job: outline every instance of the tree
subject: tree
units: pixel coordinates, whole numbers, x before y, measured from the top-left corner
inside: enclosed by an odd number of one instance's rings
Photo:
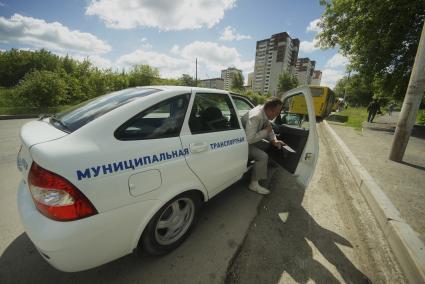
[[[195,82],[194,78],[187,74],[182,74],[182,76],[178,79],[179,83],[179,85],[186,86],[195,86]]]
[[[244,89],[244,79],[242,73],[238,72],[234,73],[233,74],[231,84],[231,89],[235,90],[240,91]]]
[[[406,1],[402,0],[386,0],[380,1],[358,0],[321,0],[321,5],[325,5],[325,11],[322,16],[320,26],[322,30],[318,36],[320,46],[325,48],[339,46],[344,55],[348,56],[350,60],[350,66],[354,71],[358,71],[363,80],[370,78],[374,81],[374,91],[399,100],[404,96],[413,65],[423,23],[425,19],[425,0]]]
[[[250,90],[241,94],[247,97],[256,105],[263,104],[270,95],[271,94],[262,95],[258,93],[254,93],[254,92]]]
[[[130,87],[139,86],[143,86],[152,85],[155,80],[159,78],[159,70],[148,65],[137,65],[133,67],[133,68],[129,73],[129,85]]]
[[[298,79],[293,75],[287,72],[285,72],[279,75],[278,84],[278,92],[283,93],[294,88],[298,86]]]
[[[345,77],[339,80],[336,85],[334,89],[335,93],[337,97],[345,98],[348,103],[353,106],[367,106],[371,100],[373,95],[372,92],[372,88],[369,81],[365,81],[359,74],[355,74],[350,77]]]
[[[9,87],[16,86],[25,75],[33,70],[39,70],[58,71],[60,64],[60,58],[43,49],[36,51],[28,51],[13,49],[0,53],[0,86]]]
[[[62,103],[66,102],[67,98],[67,85],[64,80],[60,77],[58,73],[44,70],[36,70],[26,74],[24,78],[20,82],[17,88],[17,93],[22,102],[35,107],[47,107],[60,105]]]

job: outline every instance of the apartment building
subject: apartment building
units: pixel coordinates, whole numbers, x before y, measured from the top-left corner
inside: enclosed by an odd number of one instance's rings
[[[248,72],[248,76],[246,89],[252,90],[253,88],[254,72],[250,72],[249,74]]]
[[[318,70],[315,70],[313,73],[312,79],[310,84],[313,85],[320,85],[321,83],[322,71]]]
[[[232,83],[233,77],[235,74],[240,73],[242,76],[242,71],[234,67],[230,67],[226,69],[221,71],[221,77],[224,81],[224,89],[229,91],[232,86]]]
[[[308,58],[300,58],[297,60],[296,67],[295,75],[297,78],[300,86],[301,85],[307,85],[311,84],[313,75],[314,73],[316,61],[312,61]]]
[[[300,42],[299,39],[293,39],[285,32],[274,34],[271,38],[258,41],[257,40],[254,72],[253,89],[255,92],[266,93],[270,93],[273,95],[277,95],[278,78],[282,73],[287,72],[293,74],[295,74],[296,63],[297,61]]]
[[[212,78],[210,79],[201,80],[200,82],[200,86],[202,87],[209,88],[219,89],[223,90],[224,88],[224,80],[221,78]]]

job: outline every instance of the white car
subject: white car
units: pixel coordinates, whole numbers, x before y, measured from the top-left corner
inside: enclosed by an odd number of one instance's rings
[[[165,254],[178,246],[190,232],[201,204],[240,179],[248,169],[248,146],[244,130],[241,126],[240,116],[253,106],[241,96],[233,96],[223,90],[186,87],[154,86],[131,88],[111,93],[83,103],[62,113],[30,122],[23,126],[20,137],[22,145],[17,158],[17,165],[23,177],[18,190],[18,204],[21,220],[28,235],[42,256],[57,269],[70,272],[84,270],[104,264],[139,249],[155,255]],[[288,154],[277,153],[277,161],[295,175],[301,183],[307,184],[316,164],[318,152],[318,144],[312,100],[309,88],[299,88],[286,95],[304,95],[309,111],[309,122],[301,126],[275,125],[283,138],[297,152]]]

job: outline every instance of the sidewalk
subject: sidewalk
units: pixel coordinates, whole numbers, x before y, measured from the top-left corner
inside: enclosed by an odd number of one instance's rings
[[[400,212],[401,216],[418,234],[421,240],[425,243],[425,139],[421,139],[414,137],[410,138],[404,157],[403,163],[396,163],[388,159],[394,135],[392,131],[395,129],[399,113],[395,112],[392,116],[385,115],[376,117],[374,123],[363,123],[363,132],[358,132],[351,128],[329,123],[334,130],[366,169]]]
[[[425,236],[425,194],[424,190],[425,178],[425,139],[410,137],[402,163],[391,162],[388,158],[394,136],[394,132],[399,113],[394,113],[392,117],[388,115],[377,117],[374,123],[363,123],[362,131],[358,132],[350,128],[335,124],[324,123],[328,130],[328,134],[337,142],[352,175],[363,194],[378,221],[410,282],[415,283],[425,283],[425,248],[424,244]],[[423,129],[416,128],[419,137],[424,137]]]

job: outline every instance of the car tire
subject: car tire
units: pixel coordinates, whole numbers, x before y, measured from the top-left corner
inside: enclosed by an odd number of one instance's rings
[[[164,205],[152,218],[145,229],[139,242],[138,251],[142,250],[148,254],[156,256],[167,254],[179,246],[187,237],[190,233],[196,221],[201,202],[200,196],[192,192],[188,192],[175,197]]]

